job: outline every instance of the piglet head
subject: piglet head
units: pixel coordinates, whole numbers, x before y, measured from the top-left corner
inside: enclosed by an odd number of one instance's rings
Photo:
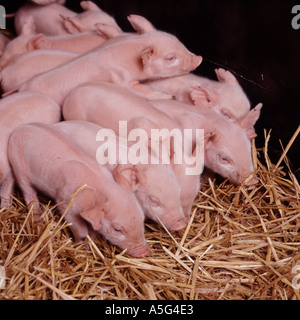
[[[118,184],[125,188],[134,192],[142,207],[145,213],[146,217],[156,222],[161,221],[170,231],[176,231],[184,228],[187,224],[181,205],[180,198],[180,194],[181,190],[173,171],[170,166],[150,164],[146,165],[136,165],[128,164],[126,165],[119,165],[113,170],[113,174]]]
[[[251,141],[249,140],[256,136],[253,127],[259,116],[262,105],[260,104],[253,109],[242,119],[238,121],[232,122],[224,121],[219,123],[218,128],[216,127],[206,136],[205,147],[205,162],[206,166],[224,177],[229,178],[233,183],[238,184],[242,183],[247,179],[246,187],[252,185],[258,182],[257,177],[247,178],[254,173],[254,169],[251,151]]]
[[[191,53],[174,37],[170,35],[161,33],[160,32],[161,38],[165,38],[165,41],[153,43],[153,45],[148,46],[144,49],[142,51],[140,56],[142,61],[143,69],[147,78],[155,79],[156,78],[176,76],[186,74],[195,69],[201,64],[202,60],[202,56],[197,56]]]
[[[134,257],[139,257],[147,255],[149,251],[147,247],[144,235],[144,215],[142,210],[133,194],[124,190],[121,188],[116,188],[106,199],[105,201],[98,202],[95,206],[80,213],[81,217],[91,224],[92,228],[104,236],[104,238],[121,248],[122,250],[127,249],[128,254]]]
[[[148,35],[148,40],[144,42],[150,44],[145,46],[140,55],[144,71],[149,78],[167,77],[185,74],[197,68],[202,63],[202,56],[197,56],[187,50],[187,48],[174,36],[168,33],[157,31],[149,21],[142,16],[134,15],[130,15],[128,19],[133,27],[140,35]]]
[[[247,97],[242,88],[233,74],[227,70],[220,68],[215,70],[216,74],[218,78],[219,82],[204,83],[200,86],[195,86],[191,87],[190,98],[194,105],[202,107],[208,107],[213,109],[213,110],[231,120],[235,120],[239,119],[243,117],[249,112],[250,108],[250,103]]]

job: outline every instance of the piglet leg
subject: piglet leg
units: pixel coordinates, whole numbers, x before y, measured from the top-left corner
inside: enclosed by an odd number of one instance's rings
[[[65,218],[68,223],[73,235],[74,235],[75,241],[76,242],[80,242],[85,240],[87,235],[88,235],[88,227],[86,222],[77,214],[77,215],[71,212],[72,210],[73,209],[69,209],[69,211],[66,215]]]
[[[11,205],[12,201],[11,197],[9,196],[13,194],[14,184],[14,178],[12,172],[9,172],[9,173],[3,181],[1,187],[0,198],[1,196],[1,203],[0,207],[2,208],[7,206],[8,207]]]

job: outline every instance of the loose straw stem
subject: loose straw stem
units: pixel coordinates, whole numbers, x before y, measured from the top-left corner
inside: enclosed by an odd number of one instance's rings
[[[297,137],[300,131],[300,125],[299,125],[296,131],[290,140],[285,149],[283,153],[275,166],[276,170],[277,169],[285,157],[287,153]]]

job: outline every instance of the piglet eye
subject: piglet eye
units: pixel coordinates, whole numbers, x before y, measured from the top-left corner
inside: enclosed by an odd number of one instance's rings
[[[123,232],[123,227],[119,225],[116,225],[112,226],[112,231],[116,234],[121,235]]]
[[[155,206],[159,206],[159,202],[158,198],[154,197],[155,196],[150,196],[149,198],[151,202],[152,205]]]
[[[172,55],[168,55],[166,58],[166,60],[171,61],[175,59],[175,55],[171,54]]]
[[[222,109],[221,111],[223,115],[230,119],[234,118],[233,117],[231,113],[228,109]]]
[[[219,155],[219,157],[220,161],[224,164],[228,164],[230,162],[229,158],[223,155]]]

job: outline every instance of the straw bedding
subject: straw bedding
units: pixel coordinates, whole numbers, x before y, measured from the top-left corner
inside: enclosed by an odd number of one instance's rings
[[[6,288],[0,291],[0,299],[103,299],[107,300],[130,299],[230,299],[291,299],[300,300],[300,292],[295,288],[293,267],[300,265],[300,187],[288,164],[285,154],[292,145],[299,132],[299,127],[277,164],[272,164],[268,156],[268,141],[271,135],[266,135],[266,142],[263,148],[256,150],[253,143],[253,155],[260,183],[250,189],[233,185],[227,181],[218,184],[210,180],[203,184],[195,201],[190,221],[186,229],[171,235],[162,226],[146,221],[145,235],[151,254],[147,257],[139,259],[131,258],[101,238],[93,240],[88,238],[85,243],[74,243],[69,228],[56,212],[55,207],[43,199],[43,215],[41,221],[33,221],[32,212],[25,207],[21,197],[15,198],[13,208],[0,210],[0,266],[4,266],[6,271]]]

